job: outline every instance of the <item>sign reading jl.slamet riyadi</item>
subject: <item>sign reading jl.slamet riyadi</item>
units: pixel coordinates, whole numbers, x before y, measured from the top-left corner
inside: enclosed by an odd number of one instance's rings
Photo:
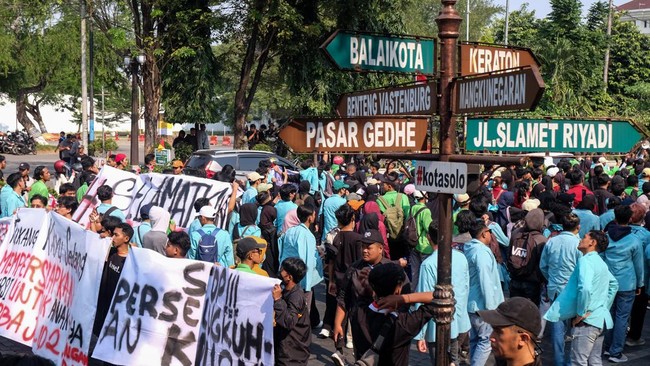
[[[424,151],[426,147],[426,141],[428,122],[427,118],[367,117],[365,118],[347,118],[337,119],[315,118],[311,119],[307,118],[294,119],[280,130],[280,138],[295,152],[357,152]]]
[[[454,86],[455,105],[455,113],[459,114],[470,113],[489,113],[503,111],[533,110],[543,95],[545,84],[537,68],[533,66],[500,72],[457,79]]]
[[[489,119],[478,118],[467,120],[466,129],[466,151],[493,150],[523,152],[628,152],[642,136],[630,122],[622,120],[615,121],[597,120],[513,119],[501,119],[495,118]]]
[[[434,74],[435,53],[435,40],[431,38],[387,35],[380,35],[358,32],[350,32],[337,30],[325,41],[321,47],[329,58],[339,69],[359,71],[365,71],[419,73],[430,75]]]
[[[540,67],[539,63],[530,49],[510,46],[488,44],[464,42],[460,44],[461,74],[463,76],[499,71],[526,66],[531,66]]]
[[[361,117],[368,117],[384,115],[432,115],[436,110],[436,82],[430,81],[431,82],[419,83],[389,88],[376,89],[351,93],[341,95],[337,104],[337,112],[339,116],[348,118]]]
[[[466,193],[468,181],[467,172],[467,164],[463,163],[435,162],[431,161],[416,161],[415,186],[417,190],[430,192],[454,194],[461,194]]]

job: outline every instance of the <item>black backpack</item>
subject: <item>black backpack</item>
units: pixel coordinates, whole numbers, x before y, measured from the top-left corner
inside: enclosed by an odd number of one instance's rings
[[[409,211],[409,216],[405,222],[401,235],[402,240],[408,244],[410,248],[415,248],[418,244],[419,240],[419,236],[417,230],[417,216],[424,210],[428,208],[426,206],[421,208],[413,215],[411,215],[412,210]]]
[[[540,252],[538,245],[543,245],[547,240],[538,232],[521,232],[521,234],[517,234],[511,241],[508,251],[506,265],[511,277],[515,279],[527,277],[535,273],[538,267],[538,259]]]

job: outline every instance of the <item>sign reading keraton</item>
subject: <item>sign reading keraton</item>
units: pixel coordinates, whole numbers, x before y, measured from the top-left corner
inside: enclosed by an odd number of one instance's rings
[[[281,129],[280,136],[295,152],[312,152],[316,151],[349,152],[422,151],[426,149],[426,139],[428,124],[427,118],[407,118],[376,117],[372,118],[360,118],[326,119],[318,118],[310,119],[304,118],[291,120],[289,124]]]
[[[337,112],[339,116],[352,118],[355,117],[369,117],[383,115],[432,115],[436,110],[436,82],[428,82],[424,83],[392,88],[387,88],[370,90],[345,94],[341,96],[337,105]]]
[[[536,67],[500,72],[493,74],[475,76],[456,80],[455,88],[455,112],[460,114],[465,113],[487,113],[500,111],[521,110],[533,110],[541,98],[545,87],[543,80]]]
[[[460,47],[461,67],[461,75],[464,76],[499,71],[526,66],[532,66],[539,67],[539,64],[535,58],[531,50],[526,48],[518,48],[495,45],[489,45],[477,43],[462,43]]]

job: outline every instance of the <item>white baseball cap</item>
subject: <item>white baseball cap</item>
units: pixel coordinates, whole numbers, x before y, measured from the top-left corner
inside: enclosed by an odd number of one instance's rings
[[[205,206],[201,208],[199,212],[199,216],[202,216],[208,218],[215,218],[217,213],[216,209],[210,206]]]

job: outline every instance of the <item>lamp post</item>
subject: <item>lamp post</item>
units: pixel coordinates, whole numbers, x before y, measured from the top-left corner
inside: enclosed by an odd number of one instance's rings
[[[124,66],[131,76],[132,87],[131,110],[131,135],[130,158],[132,164],[139,164],[139,145],[138,147],[139,139],[139,106],[138,95],[139,93],[138,78],[139,67],[146,61],[146,55],[140,55],[133,58],[126,56],[124,59]]]

